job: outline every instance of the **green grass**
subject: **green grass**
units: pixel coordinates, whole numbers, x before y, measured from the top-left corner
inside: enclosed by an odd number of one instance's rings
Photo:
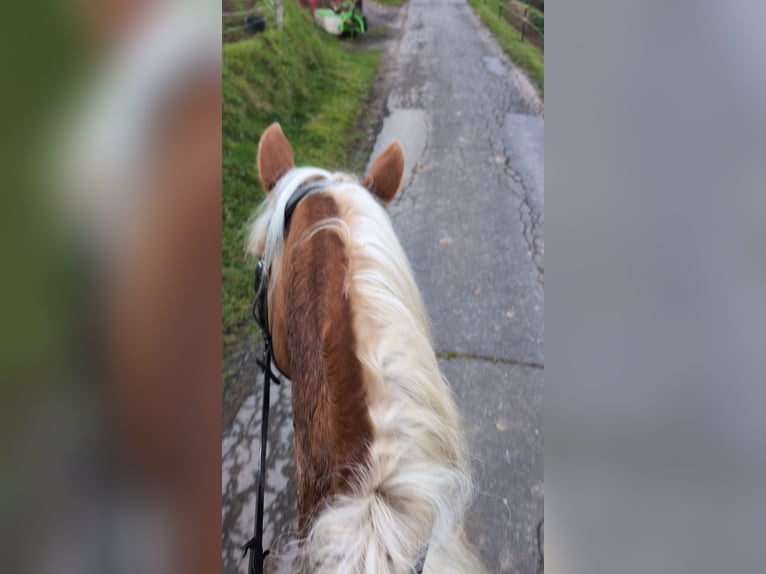
[[[222,20],[222,39],[224,43],[236,42],[248,37],[245,28],[245,23],[247,15],[258,15],[265,19],[266,28],[269,29],[276,26],[276,16],[274,4],[274,0],[222,0],[223,13]]]
[[[529,6],[529,19],[532,25],[536,28],[542,33],[544,33],[544,13],[539,10],[533,6]]]
[[[401,6],[406,3],[407,0],[374,0],[378,3],[383,5],[397,7]]]
[[[521,42],[520,33],[503,17],[499,15],[500,0],[468,0],[481,19],[493,33],[504,50],[515,63],[526,70],[534,82],[538,85],[542,96],[544,93],[544,54],[536,47],[528,42]]]
[[[222,316],[225,359],[231,357],[235,342],[255,328],[250,312],[252,295],[253,263],[245,258],[244,249],[247,222],[264,195],[256,172],[257,143],[262,132],[274,121],[279,121],[293,147],[297,165],[315,165],[330,169],[347,169],[359,161],[353,160],[353,151],[362,136],[353,132],[375,79],[380,59],[379,51],[351,53],[344,48],[344,42],[321,31],[295,0],[288,0],[284,5],[284,25],[282,31],[270,30],[251,39],[223,46],[223,286]]]

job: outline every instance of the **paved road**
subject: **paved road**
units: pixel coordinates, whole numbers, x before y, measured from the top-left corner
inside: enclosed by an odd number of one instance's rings
[[[541,106],[526,80],[513,68],[464,0],[411,0],[405,8],[401,37],[393,49],[387,115],[372,157],[393,138],[401,142],[406,152],[408,172],[401,193],[390,208],[395,228],[409,256],[433,323],[441,364],[456,393],[475,458],[477,494],[469,519],[469,533],[491,572],[535,574],[540,569],[539,540],[543,515],[543,404],[544,358],[543,123]],[[223,483],[224,499],[224,572],[247,571],[235,547],[249,537],[252,528],[253,488],[259,417],[255,396],[249,396],[224,439]],[[284,535],[295,510],[289,385],[272,392],[275,452],[271,456],[267,494],[267,543],[277,534]]]

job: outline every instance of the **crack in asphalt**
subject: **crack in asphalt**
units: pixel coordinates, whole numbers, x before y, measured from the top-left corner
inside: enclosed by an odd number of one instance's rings
[[[537,271],[537,281],[544,287],[544,267],[541,259],[544,254],[544,247],[539,244],[542,234],[540,223],[541,213],[530,203],[530,195],[522,177],[511,167],[511,160],[504,146],[505,172],[521,189],[523,193],[518,193],[511,188],[513,194],[520,200],[518,211],[520,221],[522,225],[522,235],[532,258],[532,262]]]
[[[497,133],[498,126],[504,126],[506,114],[518,107],[518,103],[509,97],[509,91],[504,89],[504,82],[493,79],[487,82],[487,92],[493,92],[494,97],[489,98],[496,104],[490,108],[491,112],[486,116],[485,125],[486,139],[490,147],[504,160],[502,172],[497,174],[500,185],[504,185],[509,178],[520,187],[520,192],[511,185],[511,191],[518,200],[518,215],[522,228],[522,237],[530,254],[531,260],[536,272],[536,277],[539,284],[544,287],[544,266],[542,261],[544,253],[544,247],[542,243],[543,234],[540,223],[541,214],[535,208],[530,201],[530,193],[522,176],[512,166],[511,154],[502,138]],[[525,115],[534,115],[534,106],[530,105]]]
[[[495,364],[502,364],[544,370],[544,364],[534,362],[495,357],[467,352],[460,352],[453,350],[441,350],[436,353],[437,358],[444,360],[474,360],[488,362]]]

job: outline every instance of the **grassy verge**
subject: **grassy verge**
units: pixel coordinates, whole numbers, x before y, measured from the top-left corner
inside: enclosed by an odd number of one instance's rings
[[[520,33],[503,17],[499,15],[500,0],[468,0],[480,18],[495,36],[503,49],[515,63],[526,70],[534,82],[538,85],[542,96],[544,93],[544,55],[541,50],[529,43],[520,41]]]
[[[245,29],[246,19],[249,16],[259,16],[265,19],[266,30],[276,26],[276,15],[273,0],[222,0],[222,37],[223,43],[232,43],[249,37]]]
[[[349,167],[359,135],[352,132],[375,79],[380,57],[379,51],[349,53],[344,47],[344,43],[320,30],[296,1],[284,2],[284,25],[282,31],[270,30],[251,39],[223,46],[223,288],[222,317],[225,361],[231,357],[237,341],[255,329],[249,310],[252,297],[253,264],[244,257],[245,228],[250,216],[263,197],[255,166],[258,139],[267,126],[277,120],[292,143],[298,165],[317,165],[331,169]]]
[[[377,3],[388,6],[392,6],[397,7],[401,6],[406,3],[407,0],[375,0]]]
[[[532,6],[529,6],[529,18],[533,26],[539,30],[539,31],[544,33],[544,13]]]

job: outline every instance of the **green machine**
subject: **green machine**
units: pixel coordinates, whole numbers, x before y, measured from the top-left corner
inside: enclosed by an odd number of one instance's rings
[[[366,19],[363,15],[361,9],[361,1],[343,0],[334,4],[332,8],[319,8],[314,11],[314,17],[316,22],[329,33],[340,36],[349,35],[354,37],[359,33],[365,33],[367,29]]]

